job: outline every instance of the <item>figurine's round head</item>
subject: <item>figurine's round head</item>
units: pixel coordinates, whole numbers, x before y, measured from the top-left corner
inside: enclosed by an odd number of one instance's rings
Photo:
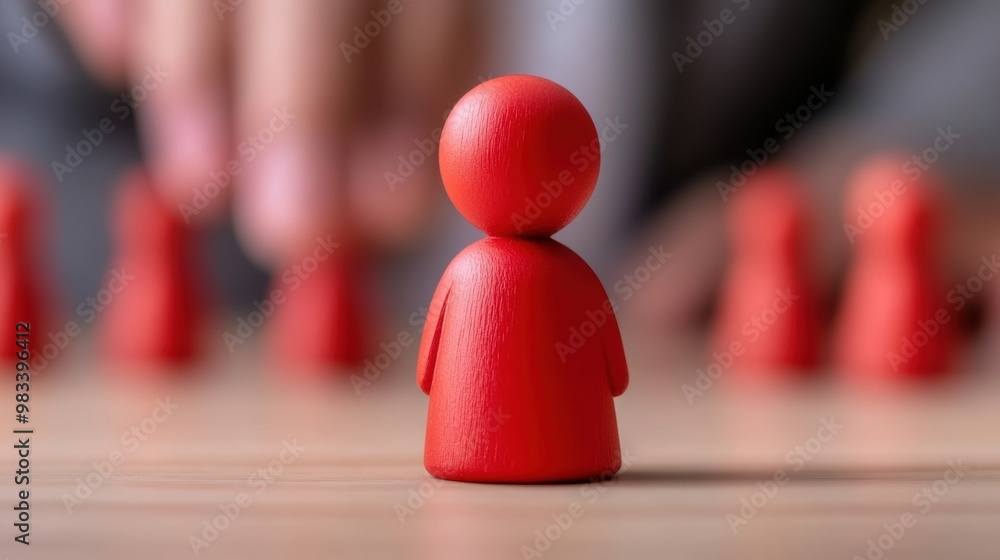
[[[594,123],[580,101],[564,88],[546,79],[525,75],[511,75],[484,82],[467,93],[451,111],[442,133],[439,158],[443,182],[449,197],[462,215],[477,228],[492,236],[549,236],[560,230],[579,214],[592,193],[597,180],[600,160],[600,145]]]

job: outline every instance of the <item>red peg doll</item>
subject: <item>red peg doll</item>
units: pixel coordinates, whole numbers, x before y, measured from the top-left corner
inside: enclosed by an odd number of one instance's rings
[[[49,308],[45,305],[44,296],[49,293],[44,282],[45,277],[36,257],[39,250],[38,232],[42,229],[37,222],[44,218],[43,212],[44,200],[39,179],[31,168],[17,160],[4,157],[0,162],[0,318],[5,329],[9,329],[13,340],[15,330],[20,333],[28,332],[32,353],[40,356],[45,334]],[[0,357],[0,363],[15,362],[16,352],[24,348],[10,344]],[[15,328],[20,322],[30,324]]]
[[[118,190],[113,211],[113,233],[117,246],[115,265],[108,277],[107,288],[114,296],[103,313],[101,331],[103,350],[111,360],[127,364],[164,365],[188,362],[196,358],[198,337],[202,314],[200,296],[192,269],[192,233],[175,211],[160,200],[147,175],[137,168],[125,176]]]
[[[600,162],[580,166],[576,160],[583,152],[598,153],[597,130],[583,105],[566,89],[540,77],[517,75],[493,79],[474,88],[457,103],[445,124],[440,146],[440,166],[446,191],[461,215],[489,236],[467,247],[448,266],[434,294],[419,351],[416,381],[430,399],[424,462],[428,472],[439,478],[476,482],[531,483],[583,480],[614,475],[622,465],[613,397],[624,393],[629,378],[615,312],[597,276],[575,252],[550,238],[580,212],[594,189]]]
[[[311,252],[302,255],[275,280],[275,290],[281,290],[285,299],[275,303],[270,343],[273,358],[280,364],[291,366],[291,370],[304,375],[323,373],[328,368],[341,368],[345,372],[352,371],[370,355],[369,332],[365,309],[370,311],[365,284],[365,263],[358,250],[331,243],[329,235]],[[319,262],[313,270],[309,269],[310,264]]]
[[[733,367],[742,379],[760,381],[807,376],[819,362],[821,350],[819,307],[806,255],[808,226],[810,219],[799,180],[791,170],[780,166],[760,168],[729,204],[729,226],[732,243],[732,256],[721,294],[721,303],[714,330],[714,351],[725,352],[737,344],[742,346],[742,354],[734,360]]]
[[[845,374],[871,385],[941,377],[951,370],[956,357],[957,336],[953,308],[946,300],[947,289],[939,276],[938,246],[943,208],[930,173],[913,178],[906,173],[906,158],[884,154],[865,162],[853,176],[847,200],[845,230],[853,244],[854,258],[847,277],[837,335],[837,360]],[[868,223],[859,218],[864,211],[872,218]]]

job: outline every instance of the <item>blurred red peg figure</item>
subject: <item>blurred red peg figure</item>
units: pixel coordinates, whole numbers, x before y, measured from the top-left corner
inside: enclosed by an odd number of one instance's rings
[[[928,172],[915,177],[905,170],[906,158],[884,154],[865,162],[854,174],[848,187],[845,230],[854,252],[842,296],[841,313],[836,335],[837,363],[845,374],[873,384],[909,379],[923,379],[942,375],[953,365],[956,353],[956,319],[945,299],[947,290],[941,280],[937,255],[943,211],[939,194]]]
[[[312,376],[331,369],[348,372],[360,365],[370,353],[370,318],[373,314],[369,301],[366,263],[357,249],[335,240],[330,236],[319,236],[312,250],[302,253],[282,267],[273,282],[268,301],[273,313],[268,330],[271,358],[284,367],[280,369],[304,376]]]
[[[779,166],[761,168],[730,201],[727,215],[732,254],[723,282],[718,311],[713,331],[713,349],[716,357],[724,355],[739,379],[761,380],[789,378],[808,374],[818,365],[822,349],[818,301],[806,258],[810,218],[800,180],[791,169]]]
[[[203,316],[201,291],[196,283],[193,232],[181,219],[180,214],[161,199],[144,170],[134,169],[125,175],[118,188],[112,209],[112,235],[115,247],[112,267],[97,298],[97,304],[103,307],[100,331],[102,350],[111,361],[130,365],[163,366],[188,362],[197,357]]]
[[[579,170],[571,162],[572,153],[597,142],[597,131],[586,109],[570,92],[553,82],[534,76],[514,75],[490,80],[469,91],[454,108],[444,126],[439,155],[443,182],[452,202],[467,220],[490,236],[467,247],[449,264],[433,296],[419,348],[417,383],[430,396],[424,459],[426,469],[437,478],[465,481],[521,483],[583,480],[614,475],[622,465],[613,398],[625,390],[629,377],[614,310],[597,276],[576,253],[548,237],[567,225],[583,208],[596,185],[598,165]]]
[[[0,322],[5,328],[14,329],[18,323],[31,323],[27,329],[21,328],[19,332],[27,330],[31,354],[40,354],[47,339],[48,332],[46,323],[48,310],[44,304],[46,278],[41,269],[38,257],[40,250],[39,236],[44,224],[39,223],[43,218],[42,206],[45,200],[40,180],[27,165],[6,155],[0,159]],[[22,349],[12,347],[10,351],[1,353],[0,362],[16,362],[15,352]]]

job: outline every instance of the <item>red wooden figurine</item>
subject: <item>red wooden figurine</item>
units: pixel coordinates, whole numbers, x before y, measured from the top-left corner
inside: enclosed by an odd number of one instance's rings
[[[113,209],[113,235],[118,249],[104,291],[113,295],[102,312],[101,339],[103,350],[111,360],[132,364],[154,365],[185,362],[195,357],[202,314],[199,294],[193,274],[191,232],[174,209],[164,203],[142,170],[134,170],[122,180]]]
[[[852,179],[847,202],[845,229],[855,251],[844,292],[837,344],[838,362],[844,373],[871,383],[894,380],[927,378],[944,374],[952,364],[957,336],[952,306],[946,302],[947,289],[940,280],[935,252],[941,208],[935,196],[927,172],[913,177],[914,165],[906,172],[906,160],[901,157],[880,156],[864,164]]]
[[[625,390],[629,376],[614,310],[598,278],[578,254],[548,237],[564,227],[581,211],[596,185],[598,164],[579,166],[575,159],[585,150],[596,152],[599,145],[596,129],[583,105],[563,87],[539,77],[516,75],[493,79],[474,88],[459,101],[446,121],[440,145],[440,167],[447,194],[462,215],[489,236],[467,247],[448,266],[434,294],[419,351],[416,381],[430,399],[424,460],[427,470],[436,477],[460,481],[530,483],[582,480],[613,475],[622,465],[613,398]]]
[[[821,347],[817,299],[805,259],[807,225],[809,218],[799,181],[791,170],[778,166],[759,169],[730,201],[729,226],[733,253],[721,292],[720,307],[714,330],[714,348],[720,352],[730,351],[735,343],[742,346],[742,354],[735,358],[732,367],[740,372],[740,378],[751,378],[800,376],[809,372],[819,362]]]

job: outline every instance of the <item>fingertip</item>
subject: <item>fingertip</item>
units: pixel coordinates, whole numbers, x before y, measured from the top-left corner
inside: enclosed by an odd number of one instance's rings
[[[227,35],[225,25],[218,17],[211,4],[196,0],[142,0],[134,3],[135,48],[130,60],[130,81],[134,86],[131,92],[135,105],[150,171],[165,198],[182,209],[189,218],[206,219],[219,216],[225,208],[226,188],[217,188],[220,182],[216,177],[224,176],[230,152],[231,124],[231,104],[229,100]]]
[[[344,235],[346,218],[340,212],[343,206],[336,201],[337,166],[334,162],[336,152],[326,144],[299,138],[276,138],[272,144],[263,146],[247,166],[246,176],[234,198],[234,208],[237,232],[244,247],[254,260],[264,264],[272,264],[279,261],[283,255],[293,254],[308,246],[316,236],[335,233],[340,237]]]
[[[234,181],[229,164],[229,145],[228,120],[220,109],[222,100],[213,100],[209,94],[200,99],[183,101],[166,100],[152,104],[142,116],[150,169],[165,198],[173,204],[186,207],[187,212],[196,214],[199,219],[214,219],[221,215],[226,207],[230,184]]]
[[[129,4],[123,0],[90,0],[86,2],[71,2],[62,7],[63,13],[55,20],[61,22],[70,42],[75,48],[85,66],[107,87],[117,89],[125,85],[128,73],[131,36],[130,32],[132,16]]]

